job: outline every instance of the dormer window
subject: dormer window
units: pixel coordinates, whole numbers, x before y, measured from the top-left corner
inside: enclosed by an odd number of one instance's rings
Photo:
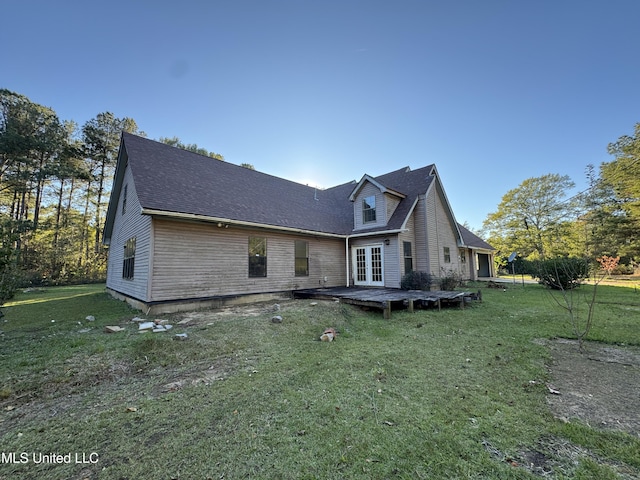
[[[369,223],[376,222],[376,196],[370,196],[363,199],[362,211],[363,219],[363,223]]]

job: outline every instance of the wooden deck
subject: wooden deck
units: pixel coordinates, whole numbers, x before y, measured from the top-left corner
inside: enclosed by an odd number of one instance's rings
[[[399,307],[406,308],[411,312],[417,307],[436,307],[440,309],[446,305],[455,305],[463,309],[465,302],[473,300],[481,300],[481,291],[476,293],[460,291],[442,291],[402,290],[398,289],[380,288],[335,287],[297,290],[293,292],[294,298],[332,299],[338,299],[343,303],[351,304],[373,308],[382,309],[385,319],[390,319],[392,307]]]

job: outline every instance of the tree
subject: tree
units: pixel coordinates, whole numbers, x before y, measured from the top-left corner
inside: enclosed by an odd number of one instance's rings
[[[21,231],[13,225],[14,221],[4,214],[0,214],[0,306],[13,297],[20,283],[20,277],[17,259],[17,252],[15,246],[17,237]]]
[[[594,165],[587,165],[587,177],[589,184],[589,189],[580,195],[581,202],[584,208],[574,224],[574,232],[581,237],[585,255],[593,261],[604,255],[620,255],[627,258],[634,256],[634,251],[638,253],[639,242],[637,228],[634,229],[633,221],[625,209],[625,203],[619,198],[611,184],[601,176],[597,175]]]
[[[614,161],[607,163],[603,163],[601,167],[601,176],[608,184],[612,186],[619,199],[623,200],[625,204],[625,208],[635,219],[640,219],[640,123],[635,125],[635,131],[633,136],[623,135],[614,143],[609,144],[608,148],[608,152],[615,157]]]
[[[64,128],[53,110],[31,102],[28,98],[7,90],[0,90],[0,191],[7,193],[11,196],[11,216],[17,220],[24,220],[31,217],[35,226],[37,226],[44,184],[49,174],[49,166],[63,148]]]
[[[82,128],[84,146],[91,176],[87,190],[87,200],[94,194],[95,242],[94,252],[98,253],[101,249],[102,209],[104,202],[106,184],[113,176],[122,131],[137,133],[138,128],[134,120],[126,117],[121,119],[116,117],[110,111],[99,114],[93,119],[84,124]],[[93,186],[94,192],[90,191]]]
[[[0,93],[0,157],[1,161],[0,176],[0,191],[3,192],[2,204],[8,211],[8,221],[4,224],[12,227],[3,229],[4,235],[14,243],[17,256],[16,265],[28,268],[38,264],[38,254],[29,243],[39,227],[41,209],[47,183],[52,174],[54,166],[64,151],[66,138],[64,127],[53,110],[34,103],[24,96],[3,89]]]
[[[526,179],[516,188],[509,191],[503,196],[496,212],[490,213],[483,224],[483,230],[488,233],[490,243],[506,253],[517,251],[522,258],[544,258],[550,255],[564,254],[564,244],[561,237],[568,232],[571,218],[575,210],[575,203],[572,199],[566,200],[567,191],[575,185],[569,177],[556,174],[548,174],[544,176]]]
[[[197,144],[186,144],[182,143],[180,139],[176,136],[170,138],[168,137],[160,137],[158,141],[174,147],[186,150],[216,159],[221,161],[225,161],[223,155],[214,152],[210,152],[207,150],[198,146]]]
[[[548,290],[554,302],[566,312],[568,322],[578,342],[580,352],[584,351],[584,343],[590,332],[594,321],[597,291],[599,285],[618,265],[619,258],[604,256],[597,259],[601,272],[595,269],[592,284],[588,285],[589,291],[581,292],[576,289],[576,283],[571,281],[567,282],[558,279],[579,278],[586,278],[588,267],[586,261],[578,259],[556,259],[545,262],[547,266],[547,275],[554,279],[551,284],[552,288]]]
[[[623,135],[614,143],[609,144],[608,152],[616,158],[612,161],[601,164],[597,188],[599,204],[595,205],[591,216],[594,235],[597,243],[596,247],[600,247],[596,254],[621,255],[626,263],[631,260],[640,261],[640,123],[637,123],[633,136]]]

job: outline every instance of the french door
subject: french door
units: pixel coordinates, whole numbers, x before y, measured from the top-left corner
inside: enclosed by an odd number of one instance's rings
[[[354,285],[373,286],[384,286],[383,267],[383,250],[382,245],[368,245],[362,246],[354,247],[352,251],[354,278]]]

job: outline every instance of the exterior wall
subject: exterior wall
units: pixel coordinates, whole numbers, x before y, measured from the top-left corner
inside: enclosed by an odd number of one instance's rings
[[[231,227],[221,229],[215,224],[184,222],[162,219],[154,219],[154,247],[152,276],[151,301],[160,301],[284,291],[302,288],[313,288],[323,286],[340,286],[345,284],[346,276],[344,239],[318,238]],[[258,278],[248,276],[248,236],[266,237],[267,241],[267,276]],[[309,276],[295,277],[294,240],[306,240],[309,245]]]
[[[383,249],[384,253],[384,285],[388,288],[400,288],[402,272],[401,274],[402,264],[400,250],[402,248],[401,244],[398,240],[398,236],[389,236],[389,245],[385,244]]]
[[[429,258],[429,268],[428,272],[437,277],[439,277],[451,270],[459,272],[461,268],[459,258],[457,235],[445,204],[436,185],[427,193],[427,231]],[[449,247],[451,259],[449,263],[445,263],[444,254],[444,247]]]
[[[474,273],[471,269],[472,263],[472,258],[473,252],[468,248],[458,248],[458,254],[461,258],[463,251],[465,256],[465,263],[460,259],[459,268],[459,272],[463,280],[474,280]]]
[[[413,213],[406,225],[407,229],[408,230],[398,235],[398,253],[400,273],[400,280],[408,272],[405,270],[404,259],[404,251],[403,242],[411,242],[412,250],[412,256],[413,270],[418,272],[417,261],[417,253],[415,219],[417,214]]]
[[[142,301],[148,301],[148,283],[150,266],[151,236],[151,218],[140,214],[141,208],[135,188],[130,168],[128,166],[125,171],[123,185],[117,207],[112,236],[109,248],[107,274],[107,288],[113,290]],[[134,275],[132,279],[123,279],[123,260],[125,243],[132,237],[136,237],[136,244],[134,270]],[[127,202],[126,213],[122,215],[122,206],[124,194],[124,185],[127,185]]]
[[[353,248],[360,246],[373,245],[381,245],[383,253],[383,276],[384,286],[388,288],[399,288],[401,279],[401,263],[399,251],[401,246],[398,242],[398,236],[394,235],[387,235],[385,236],[376,236],[352,239],[349,244],[350,250],[350,265],[353,265]],[[355,275],[354,268],[351,266],[350,275],[350,285],[355,285]],[[389,241],[389,245],[384,244],[387,238]]]
[[[427,203],[426,196],[421,195],[413,213],[413,218],[415,230],[415,254],[414,268],[415,270],[430,273],[430,258],[428,245],[427,222]]]
[[[400,200],[398,197],[388,194],[384,194],[385,201],[386,205],[386,218],[385,223],[388,223],[400,202]]]
[[[366,182],[359,192],[353,203],[354,203],[354,230],[357,230],[382,226],[386,225],[387,221],[386,214],[387,214],[386,199],[384,194],[373,184]],[[376,200],[376,222],[363,223],[362,207],[363,199],[370,196],[375,196]]]
[[[426,194],[426,220],[427,244],[428,258],[429,260],[426,271],[434,275],[439,275],[441,263],[440,248],[438,225],[436,218],[438,208],[436,197],[435,188],[433,188]]]

